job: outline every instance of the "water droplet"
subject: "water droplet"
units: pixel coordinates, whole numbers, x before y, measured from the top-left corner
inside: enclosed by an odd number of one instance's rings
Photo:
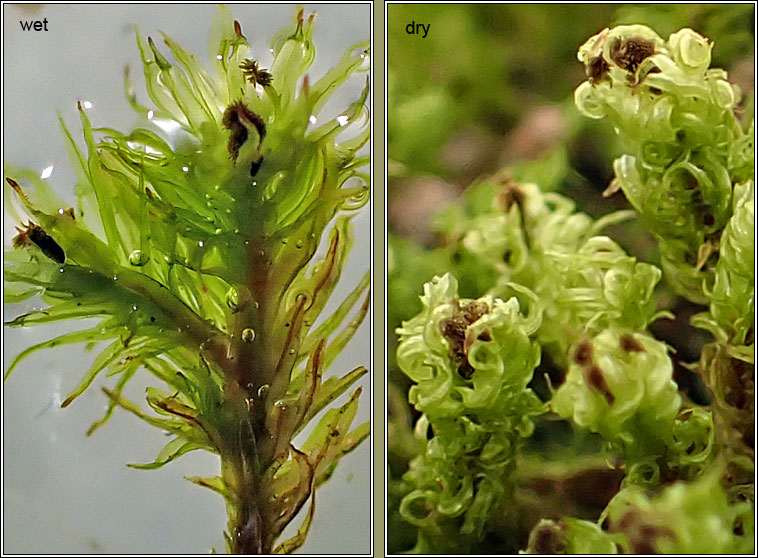
[[[311,124],[316,124],[317,119],[315,115],[310,115],[309,120]]]
[[[214,232],[215,235],[221,235],[223,232],[224,231],[220,228],[216,228]]]
[[[147,114],[147,118],[150,120],[152,120],[154,116],[154,111],[151,109],[150,109]]]
[[[299,250],[300,249],[303,247],[303,243],[302,240],[298,240],[296,244],[296,246]]]
[[[189,172],[189,167],[185,166],[182,166],[182,171],[186,173]]]
[[[133,311],[137,311],[137,307],[138,308],[136,305],[132,305],[132,309]]]
[[[203,241],[199,241],[198,244],[199,247],[204,247],[204,243]]]
[[[220,54],[219,54],[216,56],[217,60],[222,60],[223,58],[224,57]]]
[[[280,400],[276,400],[278,401],[275,401],[274,406],[279,408],[283,410],[286,408],[285,405],[284,401]]]
[[[341,115],[336,118],[338,124],[343,127],[347,125],[349,121],[349,117],[346,115]]]
[[[144,266],[148,261],[150,257],[142,253],[141,250],[134,250],[129,256],[129,263],[134,266]]]
[[[114,281],[117,281],[118,279],[118,275],[114,275],[113,278]],[[61,269],[61,273],[63,271],[62,267]]]
[[[253,181],[252,184],[253,187],[257,187],[258,184],[257,181]]]
[[[288,351],[289,355],[295,355],[296,353],[295,349],[293,348]]]
[[[281,240],[281,243],[284,245],[288,244],[288,240],[289,239],[285,238]]]
[[[60,269],[59,267],[59,272],[62,273],[64,273],[64,269],[62,266]],[[118,278],[116,277],[114,277],[114,280]]]
[[[238,311],[239,305],[239,294],[237,290],[233,287],[231,287],[226,294],[226,303],[229,308],[234,312]]]
[[[249,328],[245,328],[242,332],[242,337],[243,341],[249,343],[253,341],[255,337],[255,333],[253,329]]]
[[[269,387],[269,385],[268,384],[264,384],[259,387],[257,394],[259,398],[259,399],[263,399],[266,395],[268,391]]]

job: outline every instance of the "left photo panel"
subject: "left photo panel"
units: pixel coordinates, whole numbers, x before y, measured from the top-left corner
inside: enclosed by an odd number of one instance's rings
[[[371,284],[372,3],[330,4],[3,5],[3,474],[3,554],[371,554],[373,513]]]

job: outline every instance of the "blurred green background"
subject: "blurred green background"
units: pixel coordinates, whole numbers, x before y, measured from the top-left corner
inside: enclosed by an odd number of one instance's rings
[[[419,311],[422,283],[449,270],[460,280],[461,297],[481,297],[493,280],[467,265],[466,255],[457,249],[456,222],[490,200],[475,183],[503,168],[517,181],[536,182],[544,190],[555,190],[576,200],[577,209],[596,217],[630,207],[621,193],[605,198],[601,195],[613,178],[612,161],[623,152],[607,122],[584,119],[573,106],[573,91],[586,77],[576,55],[579,46],[602,29],[622,24],[646,24],[664,38],[683,27],[691,27],[714,42],[712,67],[723,67],[744,94],[739,110],[752,117],[754,92],[754,4],[624,4],[560,5],[392,4],[387,7],[388,169],[388,243],[389,465],[389,499],[390,553],[412,547],[415,537],[412,529],[398,518],[391,484],[402,475],[415,450],[410,428],[416,415],[407,403],[407,379],[395,368],[396,327]],[[658,293],[658,304],[673,311],[678,319],[659,322],[652,328],[654,335],[676,347],[681,363],[694,361],[708,336],[689,326],[689,317],[701,309],[676,297],[663,286]],[[605,231],[640,260],[657,263],[655,241],[635,220]],[[677,379],[694,400],[704,403],[708,400],[696,378],[682,368]],[[407,24],[431,25],[426,37],[406,33]],[[482,552],[498,551],[483,545]]]

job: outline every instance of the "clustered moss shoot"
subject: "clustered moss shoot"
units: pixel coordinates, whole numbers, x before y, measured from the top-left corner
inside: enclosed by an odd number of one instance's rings
[[[150,105],[139,103],[127,75],[126,92],[132,107],[147,120],[181,130],[180,139],[166,139],[151,126],[122,132],[109,128],[94,128],[82,106],[78,105],[86,148],[82,150],[61,120],[78,173],[77,208],[68,210],[40,179],[6,167],[7,180],[31,223],[18,234],[15,250],[6,253],[5,301],[19,301],[39,294],[48,307],[12,319],[12,328],[95,316],[102,319],[96,326],[68,333],[22,351],[9,366],[6,377],[22,359],[40,349],[71,343],[108,343],[62,405],[67,407],[104,371],[119,378],[114,388],[104,390],[110,402],[104,417],[89,430],[99,428],[119,406],[173,436],[154,462],[135,467],[158,468],[189,451],[204,450],[221,455],[222,471],[218,477],[189,479],[225,497],[229,519],[226,545],[232,553],[292,552],[303,543],[315,510],[314,490],[329,478],[339,460],[369,435],[370,424],[352,426],[361,390],[353,389],[345,403],[331,404],[368,371],[362,366],[341,376],[321,377],[352,337],[369,310],[369,272],[328,317],[321,313],[335,289],[352,242],[350,217],[369,200],[368,155],[363,154],[371,133],[366,102],[370,86],[335,118],[318,120],[323,105],[349,77],[369,71],[369,43],[357,43],[319,80],[311,81],[307,73],[314,60],[313,19],[299,12],[292,26],[276,34],[271,43],[272,65],[265,69],[252,57],[242,27],[224,7],[215,16],[210,38],[211,72],[206,71],[194,55],[165,35],[162,46],[137,34]],[[166,385],[146,390],[150,414],[121,394],[140,367]],[[307,503],[305,521],[294,537],[276,545],[282,530]],[[291,440],[308,426],[310,434],[298,448]],[[324,255],[316,256],[323,238],[327,246]]]
[[[753,122],[740,122],[734,110],[740,94],[722,69],[710,69],[711,42],[687,28],[664,40],[644,25],[607,28],[587,41],[578,51],[589,78],[575,90],[576,107],[589,118],[608,118],[624,142],[626,154],[616,160],[610,192],[622,189],[637,212],[617,212],[596,220],[575,211],[572,200],[498,174],[467,192],[467,205],[450,208],[442,218],[443,234],[458,241],[459,270],[474,284],[486,284],[486,295],[476,300],[458,298],[456,278],[447,273],[424,285],[422,312],[398,328],[397,364],[411,381],[408,400],[420,414],[415,425],[415,447],[406,441],[408,451],[417,450],[400,482],[391,487],[402,519],[417,528],[414,552],[468,553],[487,536],[506,536],[511,514],[521,514],[514,476],[539,416],[567,419],[580,431],[597,432],[605,442],[606,469],[616,467],[624,474],[620,489],[598,517],[538,521],[525,548],[528,553],[753,553],[753,477],[754,249]],[[673,314],[656,308],[653,292],[662,279],[688,300],[709,305],[709,312],[694,317],[692,323],[714,334],[695,366],[713,395],[711,407],[700,407],[679,394],[669,347],[651,334],[648,325]],[[658,240],[663,268],[636,260],[602,232],[605,227],[638,216]],[[565,379],[541,401],[532,390],[534,372],[543,359],[565,372]],[[534,470],[535,482],[546,481]]]

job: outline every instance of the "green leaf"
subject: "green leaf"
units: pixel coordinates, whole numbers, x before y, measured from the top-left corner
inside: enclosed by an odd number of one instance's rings
[[[295,535],[275,548],[273,552],[275,554],[290,554],[302,546],[304,543],[312,523],[315,510],[315,490],[311,494],[311,502],[306,517]]]
[[[319,478],[321,473],[340,458],[339,450],[343,441],[349,433],[349,429],[358,407],[358,398],[362,390],[359,386],[354,392],[348,402],[336,409],[329,410],[324,416],[311,433],[301,449],[307,456],[314,469],[315,478]]]
[[[102,327],[98,326],[93,328],[65,334],[27,348],[14,358],[4,376],[6,380],[11,373],[20,362],[32,354],[42,349],[55,347],[67,344],[97,341],[113,338],[114,332],[110,330],[102,331]]]
[[[369,371],[367,368],[360,366],[341,377],[330,377],[320,385],[311,404],[296,433],[301,431],[303,426],[309,423],[310,420],[334,400],[344,393],[358,380]]]
[[[129,467],[137,469],[148,470],[156,469],[160,468],[184,454],[195,450],[206,449],[204,446],[189,442],[177,437],[170,441],[161,451],[154,462],[145,464],[128,464]]]
[[[225,484],[220,476],[210,477],[189,476],[191,477],[183,477],[189,481],[200,486],[207,488],[216,492],[225,498],[227,498],[228,494]]]
[[[118,404],[117,402],[120,397],[124,387],[137,371],[138,365],[135,363],[126,369],[122,374],[113,392],[113,397],[109,397],[109,402],[104,415],[102,418],[92,424],[87,431],[86,435],[91,436],[94,432],[108,421],[112,415],[115,408]]]
[[[65,408],[88,387],[95,379],[99,373],[112,363],[123,356],[128,351],[121,339],[117,339],[102,352],[98,355],[93,364],[76,389],[71,392],[62,403],[61,407]]]
[[[352,451],[364,440],[369,436],[371,429],[370,422],[365,422],[356,428],[343,438],[339,451],[332,466],[323,471],[320,476],[316,479],[315,486],[318,487],[328,480],[336,467],[337,461]]]

